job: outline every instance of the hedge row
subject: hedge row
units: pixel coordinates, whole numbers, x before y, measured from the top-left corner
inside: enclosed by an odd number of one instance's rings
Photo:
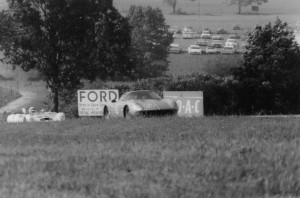
[[[221,77],[213,75],[203,74],[199,74],[195,73],[190,75],[179,76],[175,78],[169,77],[163,77],[151,79],[145,79],[139,80],[135,82],[107,82],[99,81],[85,85],[82,89],[118,89],[121,96],[125,92],[135,90],[153,90],[161,96],[162,96],[163,91],[204,91],[204,107],[206,115],[220,115],[231,114],[235,113],[235,106],[232,87],[235,83],[233,79],[229,77]],[[60,104],[64,112],[66,112],[68,116],[74,117],[78,117],[77,102],[77,98],[76,93],[70,93],[66,91],[61,94],[61,100]],[[67,98],[72,100],[66,100]]]
[[[195,73],[193,74],[185,75],[174,77],[164,77],[149,79],[144,79],[133,82],[106,82],[98,81],[91,84],[87,84],[83,89],[118,89],[121,96],[125,92],[135,90],[153,90],[161,96],[162,96],[163,91],[203,91],[204,97],[204,111],[205,115],[230,115],[261,114],[282,113],[286,114],[291,113],[295,113],[295,109],[299,111],[299,107],[300,101],[289,109],[288,109],[283,100],[277,104],[282,104],[277,107],[276,111],[269,112],[262,108],[256,109],[251,106],[259,101],[250,98],[246,105],[245,96],[250,91],[243,87],[243,84],[233,78],[232,76],[222,77],[216,75]],[[71,97],[66,97],[66,93],[63,98],[72,98],[75,100],[61,102],[63,109],[69,116],[77,116],[77,98],[76,93]],[[264,101],[264,98],[259,99]],[[253,104],[250,103],[252,99]]]

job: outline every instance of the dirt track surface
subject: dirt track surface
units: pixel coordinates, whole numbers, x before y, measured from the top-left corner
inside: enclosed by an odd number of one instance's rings
[[[37,93],[30,91],[20,91],[20,93],[22,96],[16,100],[13,101],[9,103],[5,106],[1,108],[0,109],[0,113],[9,112],[22,111],[20,110],[24,107],[26,108],[29,103],[37,97]]]

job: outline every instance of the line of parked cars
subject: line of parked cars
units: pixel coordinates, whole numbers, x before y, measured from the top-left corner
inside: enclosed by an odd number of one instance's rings
[[[227,40],[226,40],[224,45],[224,39],[223,35],[217,33],[227,33],[223,28],[222,30],[215,32],[218,34],[213,35],[211,31],[207,28],[201,31],[201,34],[193,29],[193,27],[189,26],[187,26],[182,29],[182,31],[179,27],[175,27],[172,31],[176,37],[180,37],[181,34],[181,38],[186,39],[193,39],[198,38],[198,40],[193,44],[188,47],[187,52],[190,54],[219,54],[217,53],[226,54],[230,54],[239,53],[238,49],[240,48],[239,40],[243,40],[240,35],[236,34],[229,35]],[[174,43],[170,45],[169,52],[172,53],[178,53],[176,54],[183,52],[183,49],[177,44]]]

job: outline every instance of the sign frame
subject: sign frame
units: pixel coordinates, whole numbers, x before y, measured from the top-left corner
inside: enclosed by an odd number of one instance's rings
[[[170,98],[175,100],[178,106],[178,116],[181,117],[203,117],[204,115],[204,102],[203,91],[164,91],[163,94],[164,98]]]

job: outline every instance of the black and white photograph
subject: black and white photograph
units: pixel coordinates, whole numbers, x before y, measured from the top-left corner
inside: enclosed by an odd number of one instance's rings
[[[300,198],[300,0],[0,0],[0,198]]]

